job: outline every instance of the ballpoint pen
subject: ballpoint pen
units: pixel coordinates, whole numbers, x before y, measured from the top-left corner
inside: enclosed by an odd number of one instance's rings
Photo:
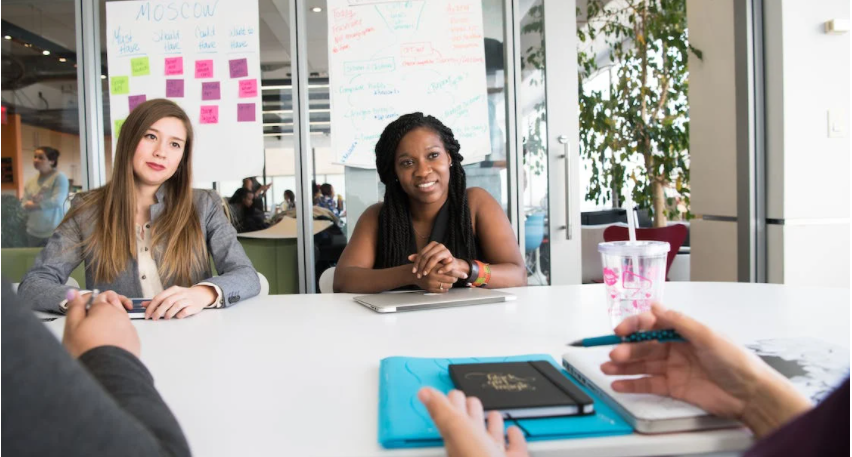
[[[673,329],[663,329],[659,330],[652,330],[632,333],[623,337],[615,335],[587,338],[570,343],[569,346],[580,347],[589,347],[609,345],[615,345],[623,343],[636,343],[648,341],[657,341],[662,343],[669,342],[685,342],[686,340],[682,337]]]

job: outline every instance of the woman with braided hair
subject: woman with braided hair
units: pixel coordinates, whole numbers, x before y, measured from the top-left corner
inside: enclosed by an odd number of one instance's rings
[[[384,202],[373,205],[360,217],[350,241],[339,260],[334,279],[334,292],[374,293],[401,288],[415,287],[432,292],[443,293],[453,287],[465,286],[502,288],[526,285],[526,270],[515,237],[505,213],[495,199],[482,188],[467,188],[460,147],[451,130],[435,118],[418,113],[405,114],[387,126],[376,145],[376,167],[385,189]]]

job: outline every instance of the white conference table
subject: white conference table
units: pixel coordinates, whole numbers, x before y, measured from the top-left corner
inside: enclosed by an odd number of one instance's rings
[[[599,285],[510,288],[519,299],[508,303],[385,315],[377,314],[353,302],[350,294],[282,295],[250,299],[232,308],[205,311],[188,319],[165,321],[134,321],[142,342],[142,359],[155,377],[156,386],[181,423],[195,456],[269,455],[306,456],[443,455],[442,447],[387,451],[377,443],[378,370],[381,358],[397,355],[431,357],[499,356],[546,352],[560,362],[565,342],[611,332],[604,304],[604,289]],[[844,289],[805,288],[760,284],[667,282],[664,301],[742,343],[764,338],[808,336],[849,348],[850,290]],[[751,444],[751,435],[741,428],[716,431],[531,442],[530,449],[535,456],[636,456],[741,451]],[[46,324],[58,335],[62,332],[63,318]]]

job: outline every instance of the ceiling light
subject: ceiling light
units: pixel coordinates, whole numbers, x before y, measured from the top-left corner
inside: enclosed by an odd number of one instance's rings
[[[60,57],[59,60],[61,62],[66,62],[67,60],[66,58],[62,57]]]
[[[316,13],[322,12],[322,8],[320,7],[314,7],[313,6],[312,11]]]
[[[7,35],[6,35],[3,37],[7,40],[11,40],[12,38],[11,36]]]
[[[28,47],[32,47],[32,44],[28,43],[25,43],[24,46],[30,48]]]
[[[43,50],[43,55],[50,55],[50,51],[48,50]]]

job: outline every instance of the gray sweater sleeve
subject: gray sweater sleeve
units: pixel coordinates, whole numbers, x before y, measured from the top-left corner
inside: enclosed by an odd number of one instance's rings
[[[29,308],[18,302],[8,283],[4,281],[2,292],[2,389],[4,393],[2,405],[2,449],[12,455],[115,456],[190,455],[189,447],[178,423],[154,387],[152,376],[135,356],[118,347],[98,347],[87,352],[77,361],[73,360],[50,332],[32,316]]]
[[[231,306],[238,302],[258,295],[260,291],[260,282],[256,271],[237,238],[237,232],[226,216],[223,207],[221,198],[212,191],[203,191],[206,197],[202,200],[205,206],[206,219],[201,221],[206,226],[207,238],[207,245],[214,262],[218,275],[204,280],[217,286],[222,290],[223,307]]]
[[[84,261],[83,249],[83,235],[76,219],[66,219],[56,230],[49,240],[46,247],[40,252],[34,264],[23,278],[18,290],[21,302],[36,310],[57,313],[61,312],[59,305],[65,298],[68,289],[73,288],[65,285],[70,275],[77,266]]]

